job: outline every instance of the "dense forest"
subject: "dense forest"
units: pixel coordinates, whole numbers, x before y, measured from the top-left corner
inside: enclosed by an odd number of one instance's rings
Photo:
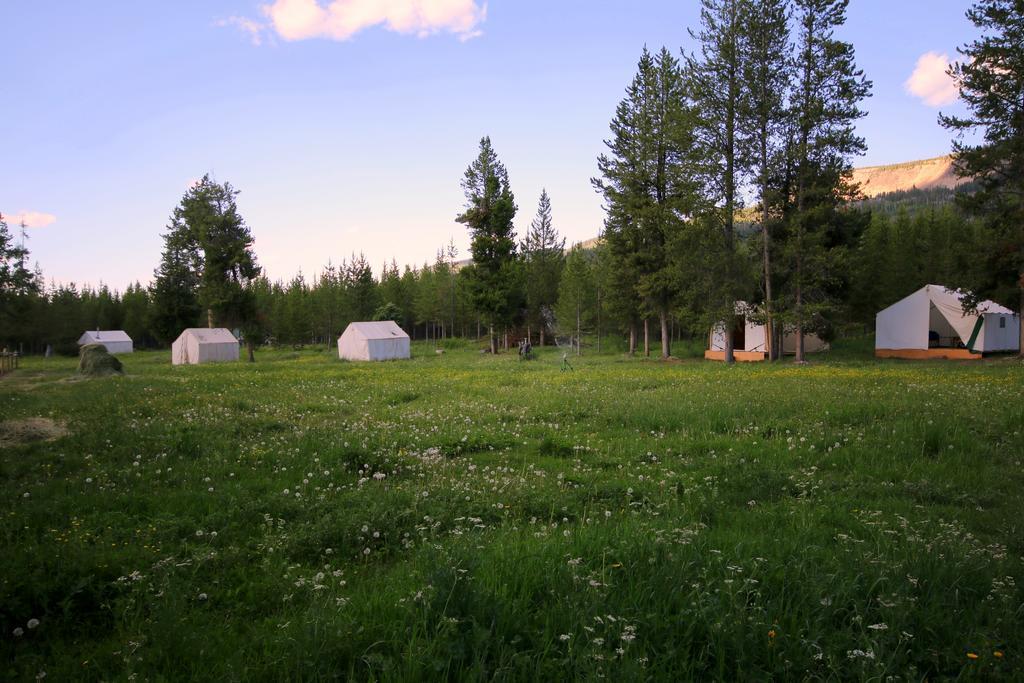
[[[482,338],[482,318],[474,311],[464,270],[458,266],[457,254],[450,246],[438,250],[435,261],[415,267],[386,264],[376,276],[366,259],[357,255],[328,266],[308,281],[301,273],[288,281],[270,281],[261,275],[253,284],[259,315],[264,322],[266,344],[331,344],[351,320],[394,319],[416,339]],[[939,205],[911,201],[917,193],[899,193],[900,209],[894,214],[867,206],[849,208],[859,229],[843,262],[842,280],[851,283],[843,292],[839,313],[831,323],[833,334],[844,328],[854,332],[871,330],[876,311],[928,282],[955,286],[973,280],[988,237],[982,223],[967,217],[948,199]],[[17,296],[5,294],[0,311],[0,345],[35,353],[50,345],[59,353],[77,353],[76,339],[87,329],[123,329],[134,339],[137,347],[163,347],[174,339],[155,330],[152,289],[137,282],[123,291],[44,282],[40,273],[26,272],[31,285]],[[595,344],[597,335],[625,339],[630,321],[603,292],[614,285],[605,242],[564,250],[562,240],[541,257],[550,259],[545,280],[535,262],[537,235],[521,245],[519,267],[523,270],[521,308],[509,328],[515,338],[530,333],[534,343],[553,342],[552,335],[570,338],[579,331]],[[676,338],[703,335],[707,330],[687,323],[685,311],[673,311],[671,327]],[[750,235],[740,245],[749,258],[756,258],[756,235]],[[11,242],[9,228],[0,226],[0,239]],[[204,315],[196,315],[192,325],[206,325]]]

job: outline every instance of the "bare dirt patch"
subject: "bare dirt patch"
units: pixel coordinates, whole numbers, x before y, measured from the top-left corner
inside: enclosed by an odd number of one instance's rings
[[[39,441],[52,441],[67,435],[68,431],[64,425],[48,418],[38,417],[10,420],[0,422],[0,448],[7,447]]]

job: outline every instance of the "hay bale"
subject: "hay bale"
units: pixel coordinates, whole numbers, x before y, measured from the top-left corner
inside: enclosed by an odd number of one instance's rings
[[[119,359],[108,353],[102,344],[86,344],[81,347],[80,352],[79,373],[84,376],[93,377],[99,377],[117,374],[123,374],[123,366]]]

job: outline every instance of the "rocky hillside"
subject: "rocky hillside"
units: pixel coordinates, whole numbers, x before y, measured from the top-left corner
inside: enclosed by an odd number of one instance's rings
[[[939,188],[952,189],[963,181],[954,174],[952,163],[952,158],[948,155],[934,158],[888,165],[858,168],[854,170],[854,181],[861,184],[861,191],[869,198],[884,194],[909,191],[914,189],[927,190]]]

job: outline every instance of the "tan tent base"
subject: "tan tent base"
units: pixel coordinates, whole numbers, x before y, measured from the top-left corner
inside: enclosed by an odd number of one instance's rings
[[[982,354],[972,352],[967,349],[941,348],[932,348],[928,349],[875,349],[876,358],[892,358],[916,360],[933,359],[966,360],[982,359]]]
[[[752,362],[765,361],[767,354],[764,352],[738,351],[734,351],[734,359],[738,362]],[[705,350],[704,358],[707,360],[725,361],[725,351],[711,350]]]

